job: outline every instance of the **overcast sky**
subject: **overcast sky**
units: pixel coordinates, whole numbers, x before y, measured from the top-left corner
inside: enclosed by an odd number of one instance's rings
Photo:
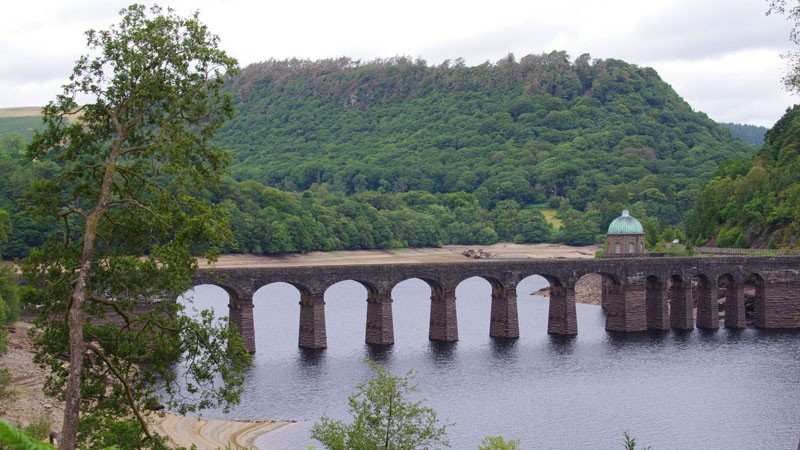
[[[787,67],[779,55],[793,49],[788,39],[790,24],[783,16],[765,16],[767,0],[456,0],[404,0],[396,3],[377,0],[168,0],[157,2],[163,6],[172,6],[182,16],[199,9],[201,19],[221,39],[221,46],[243,66],[272,58],[322,59],[343,56],[364,60],[402,55],[426,60],[430,64],[438,64],[447,59],[464,58],[468,65],[497,61],[510,52],[517,57],[565,49],[572,59],[586,52],[597,58],[617,58],[644,67],[652,67],[696,110],[703,111],[714,120],[770,126],[798,99],[784,91],[780,80]],[[119,20],[118,12],[131,1],[105,0],[36,0],[5,2],[0,20],[0,107],[42,105],[51,100],[68,77],[75,60],[86,51],[84,31],[90,28],[102,29]]]

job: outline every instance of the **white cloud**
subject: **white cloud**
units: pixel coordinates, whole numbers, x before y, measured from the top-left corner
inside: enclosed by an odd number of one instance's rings
[[[345,56],[365,60],[403,55],[437,64],[446,59],[464,58],[470,65],[496,61],[511,52],[519,58],[527,54],[566,50],[573,58],[585,52],[597,58],[618,58],[642,66],[651,66],[696,109],[704,111],[716,120],[771,125],[795,99],[785,94],[779,81],[783,64],[777,56],[788,49],[788,24],[782,16],[764,16],[768,4],[760,0],[729,0],[723,3],[691,0],[609,0],[602,2],[586,0],[561,0],[557,2],[449,0],[409,0],[391,3],[371,0],[299,0],[291,2],[283,0],[163,0],[158,3],[173,7],[182,16],[199,9],[201,18],[222,40],[222,46],[244,65],[273,58],[281,59],[293,57],[315,59]],[[0,20],[0,61],[0,107],[43,104],[52,98],[69,74],[75,58],[86,52],[83,32],[89,28],[102,29],[117,21],[117,14],[130,0],[41,0],[34,7],[16,1],[6,6]]]

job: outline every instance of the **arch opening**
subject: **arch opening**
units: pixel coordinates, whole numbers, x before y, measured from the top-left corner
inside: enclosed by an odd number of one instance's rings
[[[742,285],[731,273],[726,273],[718,276],[716,297],[719,311],[719,321],[727,328],[746,328],[744,299],[742,293]]]
[[[275,282],[263,286],[256,290],[253,296],[253,315],[255,342],[260,354],[273,355],[296,351],[298,340],[299,326],[286,326],[290,324],[298,324],[300,314],[300,300],[303,294],[307,290],[303,287],[284,282]]]
[[[463,280],[456,285],[455,292],[455,298],[457,306],[455,315],[460,333],[457,339],[478,340],[484,339],[491,332],[491,313],[493,296],[497,295],[500,286],[498,281],[491,278],[474,276]]]
[[[699,273],[693,276],[691,283],[692,305],[696,319],[696,327],[703,329],[719,329],[719,309],[717,297],[717,287],[706,274]]]
[[[436,287],[441,292],[441,287],[435,282],[418,278],[411,278],[399,282],[393,287],[391,292],[395,337],[396,342],[415,340],[420,336],[425,336],[429,329],[431,298]]]
[[[343,280],[329,286],[324,293],[324,301],[321,306],[317,305],[322,311],[317,313],[323,315],[322,319],[317,318],[317,329],[321,326],[325,328],[328,340],[328,345],[332,348],[338,349],[363,345],[366,339],[362,333],[364,329],[369,307],[368,300],[378,292],[374,286],[355,280]]]
[[[766,322],[765,281],[763,277],[756,273],[749,273],[744,277],[743,286],[743,293],[745,308],[745,313],[746,323],[754,325],[758,327],[765,327]]]
[[[229,316],[229,305],[234,297],[236,296],[224,287],[212,284],[202,284],[195,286],[178,297],[177,302],[183,306],[182,314],[192,317],[198,317],[202,310],[212,310],[216,319],[227,319]]]

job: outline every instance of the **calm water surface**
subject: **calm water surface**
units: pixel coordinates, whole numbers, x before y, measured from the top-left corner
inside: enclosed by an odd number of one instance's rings
[[[640,445],[658,449],[796,449],[800,435],[800,334],[767,332],[758,329],[627,334],[605,332],[604,315],[599,306],[577,304],[579,335],[568,338],[547,335],[548,299],[529,295],[545,284],[540,277],[530,277],[518,285],[520,338],[511,342],[489,338],[490,284],[478,278],[466,280],[457,288],[459,341],[448,345],[427,340],[430,289],[420,280],[407,280],[393,290],[395,346],[376,348],[365,345],[366,290],[353,281],[334,285],[325,293],[328,350],[309,351],[298,348],[299,293],[291,286],[280,283],[261,288],[254,298],[257,351],[241,404],[227,415],[215,410],[205,413],[207,417],[253,419],[290,419],[300,421],[259,438],[258,449],[303,449],[310,443],[309,428],[324,413],[334,418],[348,419],[347,398],[358,384],[367,381],[371,374],[366,359],[377,360],[399,376],[413,369],[422,398],[437,411],[441,421],[450,424],[448,435],[453,449],[475,449],[485,435],[520,438],[524,449],[622,449],[622,432],[628,429]],[[212,306],[226,316],[227,294],[213,286],[199,286],[193,292],[196,307]]]

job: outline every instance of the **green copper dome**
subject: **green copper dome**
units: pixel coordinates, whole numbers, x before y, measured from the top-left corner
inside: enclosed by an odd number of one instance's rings
[[[628,210],[623,210],[622,215],[611,222],[608,228],[608,234],[644,234],[643,227],[639,221],[630,215]]]

